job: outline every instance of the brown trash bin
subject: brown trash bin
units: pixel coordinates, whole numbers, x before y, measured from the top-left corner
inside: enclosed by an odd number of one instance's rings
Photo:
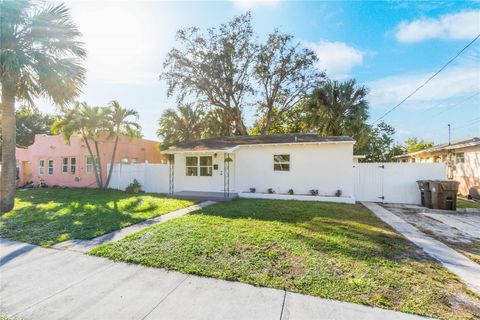
[[[431,180],[418,180],[417,183],[421,193],[421,205],[428,208],[432,208],[432,196],[431,192],[430,185]]]
[[[433,209],[452,210],[456,210],[456,200],[458,191],[459,183],[458,181],[450,180],[435,180],[430,182],[430,188],[432,195],[432,205]]]

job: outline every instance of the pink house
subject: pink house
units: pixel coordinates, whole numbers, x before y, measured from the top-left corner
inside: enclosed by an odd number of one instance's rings
[[[90,157],[86,144],[80,136],[71,136],[70,144],[66,144],[62,135],[51,136],[39,133],[35,138],[34,143],[27,148],[16,148],[18,178],[17,185],[21,186],[29,182],[45,182],[48,186],[85,187],[97,187],[93,168],[94,160]],[[138,163],[166,163],[167,159],[159,153],[158,142],[150,140],[120,137],[114,162],[127,164]],[[110,161],[114,145],[114,139],[101,139],[99,146],[102,164],[102,174],[105,182],[107,165]]]

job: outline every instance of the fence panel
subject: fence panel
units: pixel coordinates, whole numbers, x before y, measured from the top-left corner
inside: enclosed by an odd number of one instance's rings
[[[114,164],[111,181],[109,187],[113,189],[125,190],[128,185],[135,179],[142,185],[142,189],[146,192],[159,193],[167,193],[169,190],[169,164]]]
[[[357,201],[376,201],[390,203],[421,204],[420,193],[416,181],[424,179],[445,179],[445,164],[441,163],[357,163],[355,166],[355,197]]]

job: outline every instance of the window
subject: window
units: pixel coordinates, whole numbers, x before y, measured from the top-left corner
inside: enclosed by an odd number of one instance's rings
[[[93,164],[94,162],[92,157],[91,156],[87,156],[86,159],[86,165],[85,170],[86,168],[86,173],[91,173],[93,170]],[[98,166],[98,159],[99,158],[95,157],[95,165]]]
[[[465,158],[464,153],[457,153],[455,156],[456,162],[457,164],[461,163],[465,163]]]
[[[212,176],[213,165],[213,161],[211,156],[201,156],[200,159],[200,176]]]
[[[274,171],[290,171],[290,155],[274,155]]]
[[[71,174],[75,174],[76,170],[76,159],[77,158],[74,157],[70,158],[70,172]]]
[[[48,173],[49,175],[53,175],[54,171],[54,161],[52,160],[48,160]]]
[[[186,175],[189,176],[198,176],[198,157],[186,157]]]
[[[45,161],[43,160],[39,160],[39,175],[44,175],[45,169]]]
[[[63,158],[62,161],[62,173],[67,173],[68,171],[68,158]]]

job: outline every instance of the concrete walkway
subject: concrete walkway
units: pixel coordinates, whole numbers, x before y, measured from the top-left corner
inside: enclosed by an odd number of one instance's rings
[[[204,202],[174,211],[168,213],[124,228],[98,237],[90,240],[79,240],[77,239],[69,240],[53,245],[52,248],[60,250],[68,250],[86,253],[92,248],[101,244],[120,240],[131,234],[153,225],[165,222],[172,219],[177,218],[215,203],[214,201],[204,201]]]
[[[0,239],[0,309],[9,315],[24,319],[50,320],[59,319],[140,319],[249,319],[275,320],[298,319],[354,319],[358,320],[375,319],[425,319],[421,317],[371,307],[302,295],[274,289],[257,287],[236,282],[218,280],[123,263],[116,263],[106,259],[90,256],[77,252],[41,248],[36,246]]]
[[[426,216],[441,222],[447,225],[467,233],[473,237],[480,239],[480,216],[472,214],[468,214],[448,213],[439,213],[426,211],[421,213]]]
[[[456,251],[442,243],[426,235],[410,224],[376,203],[370,202],[362,202],[364,206],[371,210],[378,217],[423,250],[432,257],[436,259],[452,272],[455,273],[468,288],[475,293],[480,294],[480,265],[475,263]]]

